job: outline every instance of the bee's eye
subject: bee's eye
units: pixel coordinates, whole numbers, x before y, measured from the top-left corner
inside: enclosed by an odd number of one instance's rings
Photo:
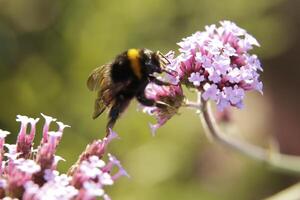
[[[160,66],[155,63],[154,63],[150,61],[150,62],[145,63],[146,71],[150,74],[155,73],[153,72],[161,73],[162,70],[161,70]]]
[[[145,49],[142,53],[143,53],[141,59],[142,57],[142,62],[143,62],[146,68],[144,69],[148,72],[147,73],[151,74],[157,72],[157,73],[161,73],[162,71],[160,63],[159,56],[155,53],[149,50]]]
[[[152,64],[157,65],[159,68],[160,66],[160,58],[156,55],[158,54],[153,53],[151,56],[151,60]]]

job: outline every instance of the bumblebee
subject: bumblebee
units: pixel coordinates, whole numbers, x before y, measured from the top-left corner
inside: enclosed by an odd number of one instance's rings
[[[106,128],[107,135],[109,134],[109,130],[112,129],[120,115],[124,112],[133,98],[135,97],[139,103],[145,106],[150,106],[164,107],[169,106],[162,102],[157,102],[151,99],[148,99],[145,95],[145,89],[148,83],[152,82],[159,85],[170,85],[170,83],[164,82],[156,78],[154,75],[156,73],[160,74],[164,72],[171,74],[171,72],[165,68],[169,63],[168,59],[162,55],[159,51],[153,52],[147,49],[130,49],[118,55],[117,55],[114,61],[94,69],[88,78],[87,83],[88,90],[99,92],[95,101],[93,119],[95,119],[104,112],[105,108],[109,108],[109,119]]]

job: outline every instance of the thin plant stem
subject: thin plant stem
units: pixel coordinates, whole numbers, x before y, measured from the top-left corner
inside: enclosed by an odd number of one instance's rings
[[[272,196],[265,199],[266,200],[295,200],[299,199],[300,195],[300,183],[298,183]]]
[[[262,163],[264,163],[275,169],[290,173],[296,174],[300,176],[300,156],[295,156],[283,154],[266,149],[231,136],[223,133],[224,132],[220,131],[214,118],[209,103],[206,101],[202,100],[201,96],[199,95],[197,103],[187,101],[185,105],[186,107],[195,108],[199,111],[201,120],[205,130],[210,139],[226,147],[246,156]]]

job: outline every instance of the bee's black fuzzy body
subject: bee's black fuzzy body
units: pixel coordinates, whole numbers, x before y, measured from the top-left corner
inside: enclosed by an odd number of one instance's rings
[[[142,104],[146,106],[167,106],[161,102],[156,102],[151,99],[147,99],[144,92],[147,85],[151,82],[161,85],[167,85],[169,84],[159,80],[154,77],[153,73],[162,73],[167,61],[159,52],[153,52],[147,49],[129,49],[116,57],[114,61],[95,69],[88,78],[87,84],[89,89],[93,91],[98,91],[97,100],[96,98],[93,119],[97,118],[107,107],[110,108],[109,113],[109,120],[107,126],[107,135],[120,115],[128,106],[131,100],[135,97]]]

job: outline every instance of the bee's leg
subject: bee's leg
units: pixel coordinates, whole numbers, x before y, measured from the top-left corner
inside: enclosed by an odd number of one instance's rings
[[[110,129],[112,129],[120,115],[128,106],[130,102],[130,98],[129,100],[125,100],[122,98],[123,99],[116,100],[116,102],[111,108],[109,112],[109,120],[106,127],[106,135],[107,137],[110,133]]]
[[[99,96],[95,101],[94,108],[94,112],[92,117],[94,118],[92,119],[95,119],[100,115],[103,113],[106,108],[106,106],[102,99],[103,98],[99,98]]]
[[[145,95],[144,93],[139,93],[141,94],[136,95],[136,97],[139,103],[143,104],[141,105],[152,107],[150,106],[155,106],[159,108],[165,108],[169,106],[169,105],[165,103],[160,101],[161,102],[158,102],[152,99],[148,99]]]
[[[171,85],[171,83],[165,82],[160,80],[155,77],[150,76],[152,77],[150,77],[151,82],[152,82],[158,85],[163,86],[167,86]]]

